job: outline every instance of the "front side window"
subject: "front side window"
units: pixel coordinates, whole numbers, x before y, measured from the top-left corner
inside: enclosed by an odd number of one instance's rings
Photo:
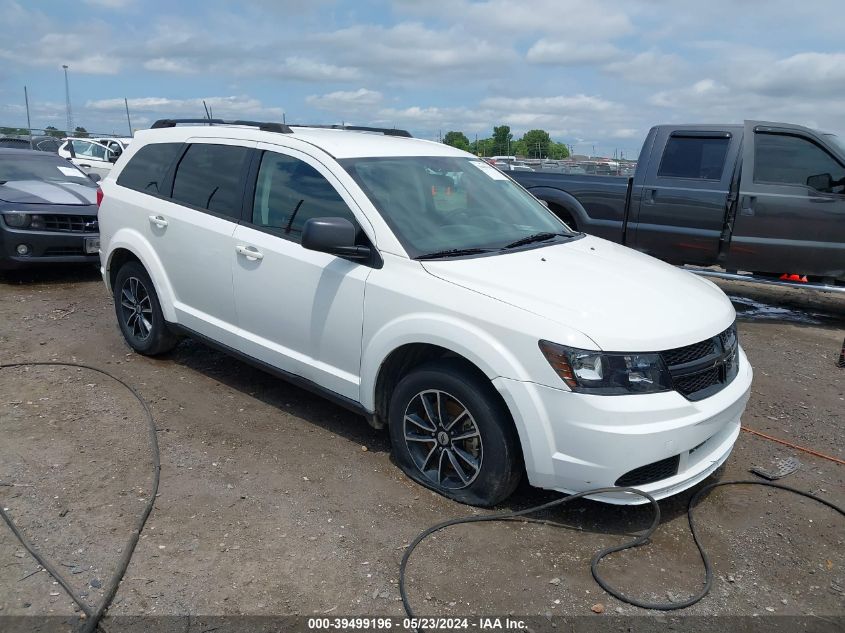
[[[118,176],[117,184],[140,192],[158,195],[164,193],[161,189],[168,170],[170,166],[183,146],[179,143],[153,143],[143,147],[134,154]]]
[[[792,135],[759,133],[755,137],[755,149],[754,182],[805,186],[824,193],[842,193],[845,188],[845,168],[826,151],[807,139]]]
[[[725,137],[709,137],[673,136],[668,139],[657,175],[663,177],[669,177],[706,180],[721,180],[730,139]]]
[[[392,229],[411,257],[419,257],[450,250],[482,249],[491,251],[513,246],[514,242],[531,238],[554,240],[558,237],[575,235],[542,204],[500,171],[479,159],[459,157],[380,157],[345,159],[338,161],[361,187]]]
[[[178,165],[175,175],[172,193],[172,200],[236,219],[240,219],[242,200],[241,177],[250,149],[238,146],[197,143],[190,146]]]
[[[260,165],[253,206],[252,223],[257,226],[276,229],[298,240],[305,222],[309,219],[323,217],[343,217],[356,224],[353,214],[333,186],[312,166],[296,158],[273,152],[265,152]]]

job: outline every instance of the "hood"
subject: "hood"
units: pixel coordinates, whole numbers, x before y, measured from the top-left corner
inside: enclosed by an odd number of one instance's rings
[[[22,180],[18,181],[8,181],[0,186],[0,201],[23,204],[50,204],[73,205],[85,205],[96,204],[96,188],[85,184],[69,182],[58,182],[35,180]]]
[[[590,338],[604,351],[659,351],[691,344],[715,335],[728,327],[735,319],[734,308],[723,292],[713,283],[638,252],[598,238],[589,236],[566,243],[492,256],[462,259],[420,262],[429,273],[444,280],[483,294],[578,330]]]

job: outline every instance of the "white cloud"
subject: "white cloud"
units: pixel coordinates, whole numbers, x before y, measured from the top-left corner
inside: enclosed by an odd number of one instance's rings
[[[354,91],[337,91],[321,95],[311,95],[306,98],[306,103],[321,109],[342,111],[346,110],[372,107],[382,101],[383,97],[381,92],[361,88]]]
[[[617,47],[609,43],[592,43],[569,40],[547,39],[543,38],[534,43],[527,52],[526,60],[533,63],[549,64],[565,66],[591,65],[610,61],[618,58],[621,52]]]
[[[603,66],[603,70],[620,78],[631,82],[643,84],[654,84],[669,83],[677,79],[686,65],[678,54],[664,54],[651,50],[632,55],[623,59],[619,59]]]
[[[98,8],[113,9],[120,9],[125,8],[134,3],[134,0],[83,0],[84,3]]]
[[[263,118],[281,121],[284,111],[281,107],[267,106],[257,99],[243,96],[214,96],[186,99],[174,99],[163,97],[128,98],[129,109],[133,113],[139,113],[143,115],[157,115],[169,117],[200,118],[205,116],[204,102],[211,110],[215,118]],[[112,98],[110,99],[91,100],[85,103],[85,109],[101,113],[122,113],[125,107],[123,98]]]

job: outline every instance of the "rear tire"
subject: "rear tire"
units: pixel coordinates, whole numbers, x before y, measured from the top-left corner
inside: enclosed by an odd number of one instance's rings
[[[119,269],[113,287],[116,316],[122,333],[126,341],[133,350],[143,355],[154,356],[165,353],[173,349],[179,341],[179,337],[170,331],[164,318],[154,286],[147,272],[139,262],[129,261]]]
[[[521,449],[511,417],[488,380],[461,362],[450,360],[438,360],[415,369],[399,382],[391,397],[388,420],[394,457],[402,470],[415,481],[449,498],[471,505],[492,506],[508,498],[519,483],[523,471]]]

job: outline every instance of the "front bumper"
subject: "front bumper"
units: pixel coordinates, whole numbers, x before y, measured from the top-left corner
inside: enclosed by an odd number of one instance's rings
[[[89,254],[85,252],[86,239],[99,239],[99,235],[95,233],[43,231],[10,228],[0,221],[0,270],[10,270],[39,265],[63,263],[99,263],[99,253]],[[16,248],[20,244],[27,244],[31,250],[28,255],[23,256],[17,255]]]
[[[581,394],[528,382],[497,378],[493,382],[507,403],[515,419],[522,444],[527,474],[532,485],[568,493],[615,485],[621,476],[633,470],[677,456],[677,468],[674,474],[653,482],[630,486],[647,492],[656,498],[671,496],[694,485],[715,471],[728,457],[740,431],[740,419],[749,397],[753,371],[744,353],[740,348],[738,376],[719,393],[696,402],[689,401],[676,392],[623,396],[602,396]],[[618,504],[643,504],[646,499],[624,493],[596,496],[597,500]]]

